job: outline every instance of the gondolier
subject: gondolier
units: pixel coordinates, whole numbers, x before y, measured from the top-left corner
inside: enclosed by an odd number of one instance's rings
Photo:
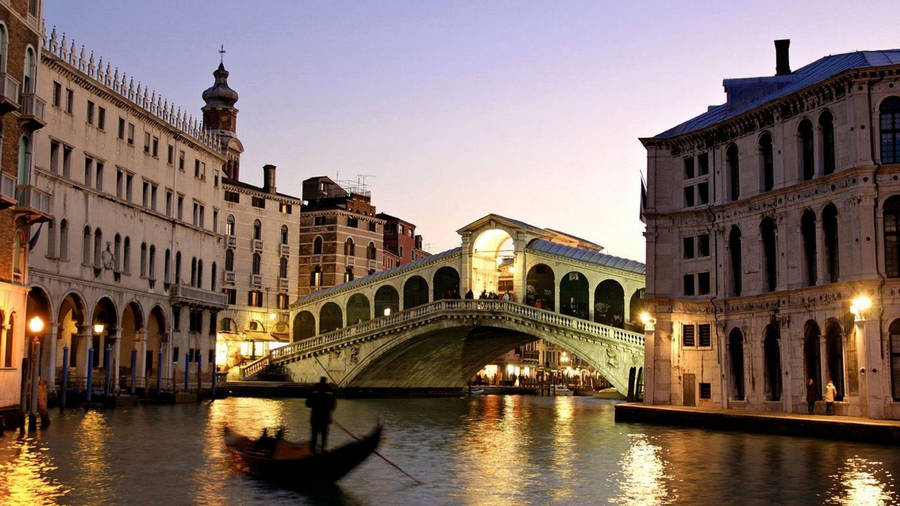
[[[310,445],[313,451],[317,453],[324,453],[326,448],[328,428],[331,422],[331,414],[335,407],[336,402],[334,393],[327,383],[327,379],[323,376],[318,384],[315,385],[306,401],[306,406],[311,409],[310,421],[311,429],[311,441]],[[317,449],[317,440],[321,435],[321,447]]]

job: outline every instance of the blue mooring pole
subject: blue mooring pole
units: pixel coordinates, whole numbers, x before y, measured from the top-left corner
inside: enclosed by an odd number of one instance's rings
[[[133,395],[135,394],[136,384],[135,386],[136,380],[137,352],[137,349],[133,349],[131,355],[131,379],[130,394]]]
[[[67,382],[68,378],[69,352],[69,348],[64,346],[63,350],[61,378],[61,386],[59,395],[60,399],[60,409],[64,408],[66,404]]]
[[[107,401],[110,393],[110,380],[111,368],[110,364],[111,356],[111,347],[107,346],[104,351],[104,400]]]
[[[189,354],[185,353],[185,360],[184,383],[184,391],[187,392],[189,387],[189,363],[190,365],[189,357],[190,359]]]
[[[91,397],[93,370],[93,360],[94,350],[95,349],[91,348],[88,350],[87,363],[86,393],[86,401],[90,403]]]
[[[157,387],[157,396],[159,396],[161,389],[161,380],[163,356],[163,351],[160,349],[158,353],[157,374],[156,389]]]

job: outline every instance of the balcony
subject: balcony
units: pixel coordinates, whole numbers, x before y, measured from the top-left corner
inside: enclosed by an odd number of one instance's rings
[[[235,282],[235,272],[233,271],[225,271],[224,274],[224,280],[225,284],[233,285]]]
[[[261,275],[255,274],[251,274],[250,278],[250,282],[251,286],[257,287],[261,287],[262,285],[262,279]]]
[[[286,256],[290,255],[290,248],[288,244],[280,244],[279,250],[279,254],[282,256]]]
[[[252,239],[251,242],[251,247],[252,251],[257,252],[262,252],[263,248],[263,242],[262,240]]]
[[[28,221],[32,223],[50,221],[52,217],[51,212],[51,198],[50,194],[31,185],[18,185],[16,189],[17,205],[15,209],[16,213],[25,215]]]
[[[279,291],[288,291],[289,289],[289,282],[288,278],[278,278],[278,287]]]
[[[226,243],[226,247],[235,248],[236,246],[236,237],[232,235],[229,235],[225,236]]]
[[[176,304],[183,304],[218,309],[224,309],[227,304],[227,295],[224,293],[211,291],[182,284],[174,284],[171,289],[170,293],[172,302]]]
[[[18,204],[16,193],[16,185],[17,187],[16,177],[10,174],[0,172],[0,209],[4,209]]]
[[[4,113],[20,109],[20,105],[18,100],[19,96],[19,89],[20,85],[18,81],[8,74],[4,73],[0,75],[0,113]]]
[[[36,130],[42,128],[46,125],[44,115],[45,101],[33,93],[23,93],[21,96],[21,102],[22,106],[21,113],[21,120],[25,129]]]

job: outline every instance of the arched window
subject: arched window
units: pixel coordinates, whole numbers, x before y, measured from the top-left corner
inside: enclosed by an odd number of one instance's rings
[[[142,242],[140,248],[140,277],[145,278],[146,276],[147,252],[147,244]]]
[[[254,221],[253,228],[253,239],[257,240],[261,240],[261,223],[258,219]]]
[[[819,124],[822,136],[822,152],[823,174],[827,175],[833,173],[835,169],[835,151],[834,138],[833,115],[828,111],[824,111],[819,118]]]
[[[738,149],[735,144],[731,144],[726,151],[726,162],[728,169],[730,188],[730,198],[733,202],[740,198],[740,178],[739,155]]]
[[[13,273],[23,276],[26,271],[26,267],[25,263],[27,258],[27,253],[26,248],[27,244],[24,232],[19,228],[15,233],[14,238],[13,261]]]
[[[826,278],[829,282],[837,282],[839,277],[839,250],[837,210],[835,204],[830,204],[824,208],[822,215],[822,223],[824,235]]]
[[[354,276],[352,267],[347,267],[345,271],[344,278],[344,283],[349,282],[353,280]]]
[[[196,286],[197,263],[196,258],[197,257],[192,257],[191,263],[191,267],[190,286]]]
[[[227,249],[225,255],[225,271],[230,272],[234,270],[234,251],[230,249]]]
[[[150,245],[149,248],[148,276],[149,280],[155,280],[155,245]]]
[[[807,119],[802,121],[798,127],[798,133],[799,147],[801,159],[802,180],[810,180],[815,176],[814,155],[813,132],[812,122]]]
[[[126,274],[130,274],[130,238],[126,236],[124,240],[123,249],[123,272]]]
[[[732,294],[735,296],[740,296],[742,291],[742,262],[741,239],[741,231],[736,225],[731,227],[729,235],[729,251],[731,260]]]
[[[776,227],[774,219],[770,218],[764,218],[760,226],[761,236],[763,245],[765,276],[764,280],[765,284],[764,291],[774,291],[777,284],[777,266],[776,257],[777,253],[776,242]]]
[[[279,277],[282,278],[287,278],[288,268],[288,259],[285,257],[281,257],[280,261],[279,270]]]
[[[91,265],[91,230],[89,226],[85,226],[83,230],[83,248],[82,263],[85,265]]]
[[[30,47],[26,48],[24,64],[22,94],[31,94],[35,92],[34,88],[35,82],[34,76],[35,72],[35,59],[34,50]]]
[[[900,277],[900,195],[893,195],[884,203],[883,210],[884,246],[885,267],[886,275],[893,278]]]
[[[806,286],[812,286],[816,285],[817,271],[816,246],[816,219],[814,213],[810,210],[806,210],[803,214],[801,220],[801,232],[803,245],[804,259],[804,280]]]
[[[181,272],[182,258],[180,250],[179,252],[176,252],[175,269],[175,280],[176,284],[181,284]]]
[[[286,225],[282,225],[281,230],[281,244],[286,245],[288,244],[288,228]]]
[[[56,240],[57,240],[55,220],[51,220],[46,224],[48,225],[47,236],[47,257],[52,258],[56,257]]]
[[[114,272],[119,273],[121,270],[121,236],[117,233],[114,237]]]
[[[256,275],[260,274],[261,267],[260,266],[261,262],[261,258],[259,253],[254,253],[252,259],[252,274]]]
[[[370,242],[367,248],[367,259],[374,260],[376,259],[377,250],[373,242]]]
[[[18,163],[17,182],[19,184],[28,184],[30,180],[30,160],[31,156],[30,149],[30,139],[25,135],[21,135],[19,143]]]
[[[764,389],[766,401],[780,401],[782,393],[782,372],[780,356],[780,331],[775,323],[767,325],[763,344],[764,358],[764,366],[765,382]]]
[[[169,249],[166,249],[164,255],[164,283],[171,283],[171,253]]]
[[[226,219],[226,223],[225,234],[228,236],[235,236],[235,219],[233,215],[229,215]]]
[[[4,363],[4,367],[12,367],[12,358],[14,346],[15,326],[15,318],[16,314],[12,313],[9,317],[9,322],[7,326],[6,334],[7,336]]]
[[[744,374],[744,361],[743,336],[741,332],[738,328],[734,328],[729,335],[728,347],[729,349],[730,396],[732,400],[743,400],[745,395]]]
[[[355,256],[355,247],[354,242],[352,238],[348,238],[344,245],[344,255],[350,257]]]
[[[100,269],[102,266],[101,262],[102,258],[102,232],[99,228],[95,229],[94,236],[94,259],[93,264],[95,269]]]
[[[762,173],[763,191],[766,192],[774,189],[774,161],[772,140],[770,134],[767,132],[760,137],[759,146]]]
[[[6,73],[7,55],[7,36],[6,27],[0,23],[0,72]]]
[[[881,163],[896,163],[900,162],[900,97],[892,96],[884,100],[880,107],[880,128],[881,150]]]
[[[320,266],[315,266],[314,270],[310,273],[310,286],[317,288],[322,286],[322,271]]]
[[[217,290],[216,289],[217,281],[218,274],[216,261],[212,263],[210,290],[213,291]]]
[[[195,286],[198,288],[202,288],[203,280],[203,264],[202,259],[198,259],[197,264],[197,281]]]
[[[317,237],[314,239],[313,250],[313,254],[322,254],[323,246],[323,240],[321,237]]]
[[[60,223],[59,232],[59,258],[63,260],[68,260],[68,223],[66,219],[62,219]]]

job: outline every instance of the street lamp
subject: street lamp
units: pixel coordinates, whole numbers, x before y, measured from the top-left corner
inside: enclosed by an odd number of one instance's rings
[[[649,312],[645,311],[642,311],[639,316],[641,322],[644,326],[645,330],[654,330],[656,319],[651,316]]]
[[[391,312],[391,308],[390,307],[386,307],[383,312],[384,316],[390,316]]]
[[[105,326],[103,323],[96,323],[93,325],[93,329],[94,333],[98,335],[103,333]]]
[[[39,356],[40,336],[44,329],[45,325],[42,319],[37,315],[28,321],[28,328],[34,337],[31,344],[31,354],[30,358],[31,370],[31,387],[29,423],[30,427],[34,425],[36,416],[36,409],[38,389],[37,384],[37,357]]]
[[[871,308],[872,302],[868,296],[864,295],[860,295],[855,298],[851,301],[850,311],[856,318],[856,320],[864,320],[866,311]]]

